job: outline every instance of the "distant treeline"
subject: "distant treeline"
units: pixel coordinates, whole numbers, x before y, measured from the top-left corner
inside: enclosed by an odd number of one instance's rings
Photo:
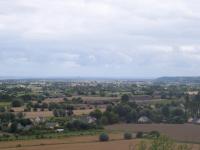
[[[179,83],[183,84],[187,83],[194,84],[200,84],[200,77],[162,77],[155,79],[154,82],[159,83]]]

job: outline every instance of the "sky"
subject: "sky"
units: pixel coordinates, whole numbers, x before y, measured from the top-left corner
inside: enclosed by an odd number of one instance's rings
[[[48,77],[116,77],[147,78],[165,76],[200,76],[200,71],[199,67],[200,63],[200,0],[0,0],[0,76]]]

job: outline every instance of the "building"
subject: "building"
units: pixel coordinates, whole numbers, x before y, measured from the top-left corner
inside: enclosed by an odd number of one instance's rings
[[[138,123],[145,124],[146,123],[150,123],[151,121],[148,117],[144,116],[142,116],[138,119]]]

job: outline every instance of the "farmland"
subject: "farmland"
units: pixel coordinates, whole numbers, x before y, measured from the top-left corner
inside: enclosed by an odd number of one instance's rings
[[[26,118],[32,118],[41,117],[45,117],[50,118],[48,117],[53,117],[53,112],[51,111],[38,111],[36,112],[24,112]],[[80,116],[81,115],[87,115],[91,112],[95,110],[96,109],[85,109],[81,110],[75,110],[73,111],[74,115]],[[101,112],[103,112],[106,110],[103,108],[99,110],[103,111]]]
[[[1,132],[0,137],[0,149],[32,150],[39,149],[77,149],[90,149],[94,150],[115,148],[116,149],[127,149],[132,142],[135,145],[142,140],[150,142],[154,139],[161,137],[165,135],[171,139],[179,142],[192,143],[199,143],[200,139],[200,127],[195,124],[199,124],[200,113],[199,97],[200,93],[196,92],[200,87],[195,85],[159,85],[147,82],[119,81],[102,81],[98,82],[94,81],[80,81],[72,82],[64,81],[60,82],[54,81],[39,82],[29,81],[15,81],[5,82],[4,86],[0,86],[1,90],[0,95],[1,102],[0,109]],[[109,134],[108,142],[103,143],[99,142],[99,137],[101,132],[106,132],[103,134],[105,137]],[[126,142],[124,134],[129,135],[130,140]]]
[[[200,127],[199,125],[189,124],[115,124],[117,125],[106,126],[106,130],[114,132],[126,132],[124,131],[138,132],[142,131],[143,132],[158,131],[163,134],[164,134],[177,141],[200,143]]]
[[[10,102],[0,102],[0,107],[5,107],[10,106]]]
[[[56,149],[63,150],[69,149],[70,150],[109,150],[114,148],[116,150],[129,150],[130,147],[136,147],[141,140],[136,139],[130,140],[123,140],[122,134],[110,134],[110,141],[105,143],[106,142],[98,142],[98,137],[96,136],[87,136],[77,137],[73,137],[58,139],[40,140],[22,141],[8,142],[0,143],[0,149],[5,150],[41,150],[45,149],[54,150]],[[192,148],[192,150],[197,150],[199,149],[199,145],[195,144],[189,144]]]
[[[1,142],[0,145],[0,149],[7,148],[13,148],[20,144],[21,146],[26,147],[36,146],[45,145],[50,145],[67,144],[84,143],[91,143],[98,142],[98,136],[94,135],[96,136],[84,136],[70,137],[58,139],[50,139],[34,140],[23,141]],[[119,140],[123,138],[124,137],[120,134],[110,134],[110,139],[113,140]]]

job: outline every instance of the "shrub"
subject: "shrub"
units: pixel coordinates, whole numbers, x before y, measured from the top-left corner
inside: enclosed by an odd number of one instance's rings
[[[71,121],[67,123],[66,128],[70,130],[85,130],[92,129],[96,129],[96,125],[95,124],[91,124],[84,122],[80,120],[73,120],[75,121]]]
[[[121,97],[121,101],[124,103],[128,102],[130,98],[129,99],[129,95],[125,94],[124,93]]]
[[[155,138],[156,138],[160,137],[160,133],[157,131],[151,131],[149,134],[150,137]]]
[[[128,140],[131,139],[132,139],[132,133],[128,132],[124,133],[124,139]]]
[[[19,100],[15,100],[13,101],[12,102],[12,107],[21,107],[23,104],[23,102]]]
[[[141,141],[137,146],[137,150],[147,150],[147,143],[145,141]]]
[[[150,149],[151,150],[174,150],[176,149],[176,145],[173,140],[172,140],[165,136],[161,136],[159,137],[154,139],[151,144]]]
[[[101,133],[99,137],[99,140],[103,142],[104,141],[109,141],[109,137],[107,133]]]
[[[136,150],[192,150],[192,147],[188,146],[190,145],[184,144],[177,144],[172,140],[165,136],[162,136],[162,135],[157,138],[156,138],[153,140],[147,143],[148,142],[141,141],[137,146]],[[150,146],[147,146],[148,145]]]
[[[137,132],[136,137],[137,138],[143,138],[143,132]]]
[[[17,144],[16,147],[22,147],[22,145],[21,144]]]

